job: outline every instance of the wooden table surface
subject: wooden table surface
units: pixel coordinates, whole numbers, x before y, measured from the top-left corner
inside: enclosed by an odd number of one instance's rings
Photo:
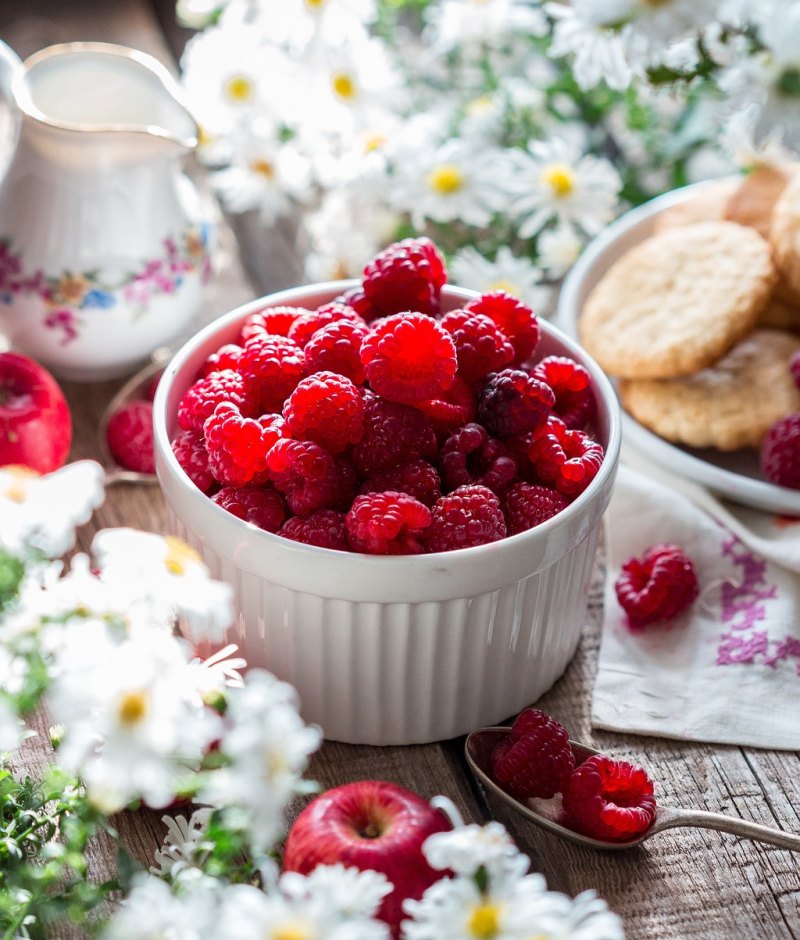
[[[313,760],[308,776],[326,787],[364,778],[389,779],[429,797],[441,792],[455,800],[468,820],[500,819],[531,858],[533,868],[544,873],[551,888],[573,894],[594,887],[624,919],[628,938],[800,938],[800,857],[778,849],[710,832],[678,829],[661,835],[642,848],[625,853],[603,854],[574,846],[510,815],[503,805],[488,800],[472,779],[463,759],[462,739],[421,746],[380,748],[327,742]],[[590,700],[598,649],[602,594],[602,559],[598,559],[584,634],[577,656],[561,680],[537,704],[565,724],[574,738],[583,740],[617,757],[644,764],[655,779],[665,803],[723,812],[800,833],[800,763],[796,753],[701,745],[593,731],[590,725]],[[175,53],[187,34],[174,26],[170,0],[60,0],[1,0],[0,37],[23,57],[51,43],[81,39],[119,42],[146,50],[174,67]],[[87,549],[96,528],[124,525],[165,532],[164,502],[158,489],[127,485],[110,490],[106,502],[80,536],[80,546]],[[208,293],[200,318],[208,320],[256,295],[241,270],[232,234],[225,230],[216,260],[218,273]],[[95,437],[99,415],[120,383],[65,386],[75,420],[75,441],[71,458],[100,457]],[[147,865],[165,832],[158,812],[123,813],[117,822],[130,850]],[[109,846],[100,840],[92,849],[92,868],[98,876],[114,868]],[[25,750],[22,766],[34,770],[47,756],[42,735]]]

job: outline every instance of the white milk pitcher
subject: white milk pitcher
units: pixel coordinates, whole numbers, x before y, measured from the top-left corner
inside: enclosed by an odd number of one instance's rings
[[[176,83],[165,68],[149,55],[120,46],[93,42],[56,45],[36,53],[23,63],[0,41],[0,172],[5,170],[0,187],[0,330],[16,350],[34,357],[62,378],[81,381],[104,380],[133,371],[154,349],[170,342],[185,329],[197,312],[209,273],[209,225],[196,190],[181,171],[180,158],[197,147],[198,126],[181,102]]]

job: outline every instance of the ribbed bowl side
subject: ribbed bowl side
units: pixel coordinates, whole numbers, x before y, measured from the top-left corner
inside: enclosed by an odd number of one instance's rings
[[[497,723],[539,698],[560,677],[577,648],[587,611],[589,581],[596,548],[597,529],[554,565],[521,581],[470,598],[419,603],[384,603],[352,602],[291,590],[246,572],[220,557],[168,510],[172,529],[201,552],[212,573],[233,585],[238,616],[225,639],[237,644],[250,665],[263,667],[298,688],[304,720],[321,725],[327,738],[344,742],[382,745],[421,743],[454,737],[481,725]]]

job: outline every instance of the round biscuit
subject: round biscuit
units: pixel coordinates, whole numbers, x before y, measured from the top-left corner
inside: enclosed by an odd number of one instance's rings
[[[796,173],[779,198],[773,210],[770,231],[770,241],[772,245],[775,261],[785,289],[795,295],[800,295],[800,173]]]
[[[653,227],[656,233],[701,222],[724,219],[731,200],[740,185],[738,180],[723,179],[705,184],[696,195],[658,213]]]
[[[716,221],[692,225],[657,234],[640,243],[612,265],[588,297],[578,324],[581,342],[607,372],[621,378],[641,379],[672,378],[691,374],[717,361],[754,327],[777,279],[768,243],[753,230],[728,221]]]
[[[800,410],[800,392],[794,383],[788,365],[790,357],[800,349],[800,337],[778,330],[757,329],[738,344],[718,363],[691,376],[668,380],[619,381],[618,389],[623,406],[638,422],[669,441],[699,448],[711,447],[724,451],[747,447],[757,447],[773,423],[786,414]]]
[[[765,239],[769,239],[773,211],[778,199],[794,175],[795,164],[786,164],[778,165],[766,164],[756,168],[751,173],[744,177],[728,201],[724,218],[730,221],[753,228]]]

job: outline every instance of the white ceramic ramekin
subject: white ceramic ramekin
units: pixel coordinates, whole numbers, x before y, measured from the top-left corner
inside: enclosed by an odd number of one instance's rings
[[[200,551],[213,573],[234,586],[238,615],[225,640],[236,643],[251,666],[264,666],[299,689],[303,718],[321,725],[327,738],[353,743],[386,744],[418,743],[449,738],[509,716],[540,697],[563,672],[577,648],[586,615],[589,583],[601,518],[611,495],[620,446],[618,402],[605,375],[580,347],[544,321],[537,356],[566,353],[590,370],[598,404],[597,436],[607,452],[601,470],[588,489],[560,514],[532,530],[488,545],[434,555],[382,557],[332,551],[286,540],[237,519],[202,494],[184,474],[171,451],[178,403],[208,354],[236,337],[245,316],[270,304],[294,304],[313,309],[342,292],[352,281],[289,289],[240,307],[202,330],[177,353],[164,372],[154,403],[157,471],[175,532]],[[475,294],[446,286],[443,296],[445,310],[459,306]]]

